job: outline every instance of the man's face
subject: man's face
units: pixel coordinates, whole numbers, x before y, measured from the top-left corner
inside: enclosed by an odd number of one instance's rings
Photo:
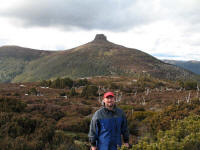
[[[104,97],[103,102],[104,102],[106,107],[109,108],[113,108],[113,107],[115,103],[115,98],[113,96],[109,96],[105,98]]]

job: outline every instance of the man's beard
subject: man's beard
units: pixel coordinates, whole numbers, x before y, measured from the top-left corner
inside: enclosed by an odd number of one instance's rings
[[[114,105],[115,104],[108,104],[107,107],[112,108]]]

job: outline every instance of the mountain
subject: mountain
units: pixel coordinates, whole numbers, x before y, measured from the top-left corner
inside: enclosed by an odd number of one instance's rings
[[[200,61],[186,61],[172,60],[162,60],[165,62],[171,64],[176,65],[183,68],[191,71],[195,73],[200,75]]]
[[[150,55],[139,50],[118,45],[108,41],[105,35],[101,34],[98,34],[93,41],[90,42],[72,49],[60,51],[52,52],[45,51],[27,50],[27,53],[22,50],[22,53],[18,54],[20,59],[18,60],[22,60],[22,69],[15,71],[17,72],[10,81],[13,82],[22,82],[35,81],[60,77],[69,77],[73,78],[84,77],[96,76],[113,75],[125,75],[138,76],[142,74],[147,74],[157,78],[170,79],[172,80],[177,79],[193,79],[198,77],[195,74],[191,72],[173,65],[163,62]],[[10,56],[12,58],[16,59],[16,56],[12,53],[17,53],[16,50],[9,48],[11,55],[6,55],[6,57]],[[2,51],[0,48],[0,53]],[[6,63],[2,61],[1,63]]]
[[[43,57],[54,52],[46,51],[36,50],[28,48],[25,48],[17,46],[4,46],[0,47],[0,82],[11,82],[16,76],[20,74],[24,71],[24,67],[31,61],[32,61],[41,57]]]

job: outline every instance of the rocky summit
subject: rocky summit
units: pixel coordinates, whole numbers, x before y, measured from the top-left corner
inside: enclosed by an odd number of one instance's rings
[[[103,34],[97,34],[94,39],[93,42],[107,42],[107,37]]]

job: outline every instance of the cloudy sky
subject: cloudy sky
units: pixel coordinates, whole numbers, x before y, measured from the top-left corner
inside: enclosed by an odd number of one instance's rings
[[[15,45],[37,49],[48,50],[66,50],[86,43],[92,40],[97,33],[105,34],[108,40],[114,43],[122,45],[131,48],[139,49],[152,55],[160,59],[167,58],[167,59],[188,60],[200,60],[200,0],[38,0],[1,0],[0,11],[0,46],[7,45]]]

